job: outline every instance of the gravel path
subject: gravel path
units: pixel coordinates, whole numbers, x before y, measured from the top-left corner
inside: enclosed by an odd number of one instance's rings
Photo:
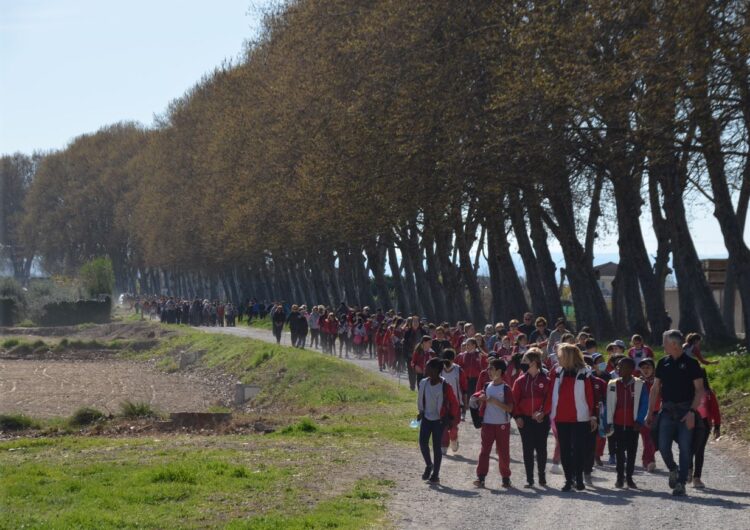
[[[745,468],[729,455],[730,441],[710,442],[706,452],[703,480],[708,487],[702,491],[688,487],[688,497],[673,499],[667,486],[667,479],[662,460],[657,456],[657,472],[648,474],[637,466],[635,478],[640,490],[616,490],[614,466],[604,466],[594,470],[594,487],[579,493],[562,493],[563,477],[548,473],[548,488],[522,489],[525,483],[520,439],[514,427],[511,439],[511,464],[513,488],[507,490],[500,488],[500,479],[496,461],[493,456],[486,489],[479,490],[473,487],[476,462],[480,447],[479,432],[468,423],[461,423],[459,436],[460,446],[456,455],[451,453],[443,459],[440,486],[430,487],[420,480],[423,464],[415,442],[414,450],[396,450],[391,461],[384,464],[383,474],[396,481],[397,485],[389,504],[392,524],[400,528],[416,528],[475,529],[505,527],[522,529],[571,528],[623,529],[628,528],[713,528],[750,530],[750,481]],[[253,328],[240,327],[236,328],[195,328],[210,332],[224,333],[267,341],[276,341],[269,331]],[[394,374],[379,372],[375,361],[350,359],[353,363],[393,380]],[[549,455],[554,450],[554,439],[550,436]],[[290,344],[289,335],[285,333],[282,343]]]

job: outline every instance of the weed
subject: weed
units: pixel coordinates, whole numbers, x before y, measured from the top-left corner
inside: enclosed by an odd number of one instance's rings
[[[135,403],[129,400],[126,400],[120,404],[120,416],[124,418],[130,419],[154,417],[157,415],[149,403],[139,402]]]
[[[38,426],[36,422],[27,416],[20,414],[12,414],[8,415],[4,414],[0,416],[0,431],[19,431],[34,428]]]
[[[314,433],[318,431],[318,427],[313,421],[308,418],[303,418],[302,420],[295,424],[286,427],[280,432],[283,434],[310,433]]]
[[[71,425],[76,426],[86,426],[103,420],[105,416],[102,412],[94,408],[88,407],[82,407],[75,411],[69,420]]]

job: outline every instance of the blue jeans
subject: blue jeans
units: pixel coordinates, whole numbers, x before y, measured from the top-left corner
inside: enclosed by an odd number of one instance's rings
[[[677,442],[679,450],[679,468],[678,481],[685,485],[687,481],[688,470],[690,466],[692,457],[692,447],[693,431],[687,428],[685,422],[681,421],[687,411],[682,412],[681,408],[671,412],[662,409],[659,422],[659,450],[666,466],[671,471],[678,467],[675,463],[672,451],[672,445],[673,441]]]
[[[419,439],[420,449],[426,466],[433,466],[432,475],[435,477],[439,477],[442,458],[441,445],[442,435],[444,426],[440,420],[428,420],[424,418],[421,421]],[[433,455],[433,459],[430,458],[430,454],[429,441],[432,437]]]

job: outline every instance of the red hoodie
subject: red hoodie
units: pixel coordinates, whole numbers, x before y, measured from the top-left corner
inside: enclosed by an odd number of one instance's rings
[[[455,362],[465,371],[466,377],[470,379],[479,377],[480,373],[487,368],[488,364],[487,357],[482,354],[480,350],[476,350],[472,353],[464,352],[459,355]]]
[[[577,378],[572,376],[567,375],[562,378],[559,390],[556,413],[554,418],[557,423],[574,423],[578,422],[578,417],[574,390]],[[585,397],[588,408],[589,414],[593,415],[595,411],[594,406],[593,389],[591,377],[585,377],[584,381]],[[557,370],[551,373],[550,380],[550,390],[545,408],[545,413],[549,414],[551,412],[555,383],[557,376]]]
[[[540,372],[534,377],[527,373],[520,375],[515,381],[512,388],[512,392],[514,405],[514,416],[527,416],[531,417],[535,412],[544,410],[547,396],[551,391],[549,379],[544,373]]]
[[[708,390],[704,394],[702,401],[697,410],[703,419],[708,419],[710,425],[717,426],[721,426],[721,416],[717,398],[712,390]]]

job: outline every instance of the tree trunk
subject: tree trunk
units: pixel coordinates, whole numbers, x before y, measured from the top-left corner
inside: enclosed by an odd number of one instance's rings
[[[394,245],[390,243],[384,243],[387,245],[388,263],[390,268],[396,296],[397,310],[399,312],[404,316],[408,315],[411,311],[410,305],[409,305],[402,280],[397,254]]]
[[[537,315],[547,315],[547,306],[541,276],[529,237],[526,228],[526,224],[520,195],[518,190],[511,190],[509,197],[509,213],[516,241],[519,248],[519,253],[523,262],[526,279],[526,284],[530,295],[532,312]]]
[[[553,322],[557,319],[564,316],[559,289],[556,278],[556,272],[557,268],[549,250],[546,231],[543,223],[539,198],[534,190],[526,190],[523,195],[528,213],[531,237],[544,291],[546,310],[543,314],[549,322]]]

